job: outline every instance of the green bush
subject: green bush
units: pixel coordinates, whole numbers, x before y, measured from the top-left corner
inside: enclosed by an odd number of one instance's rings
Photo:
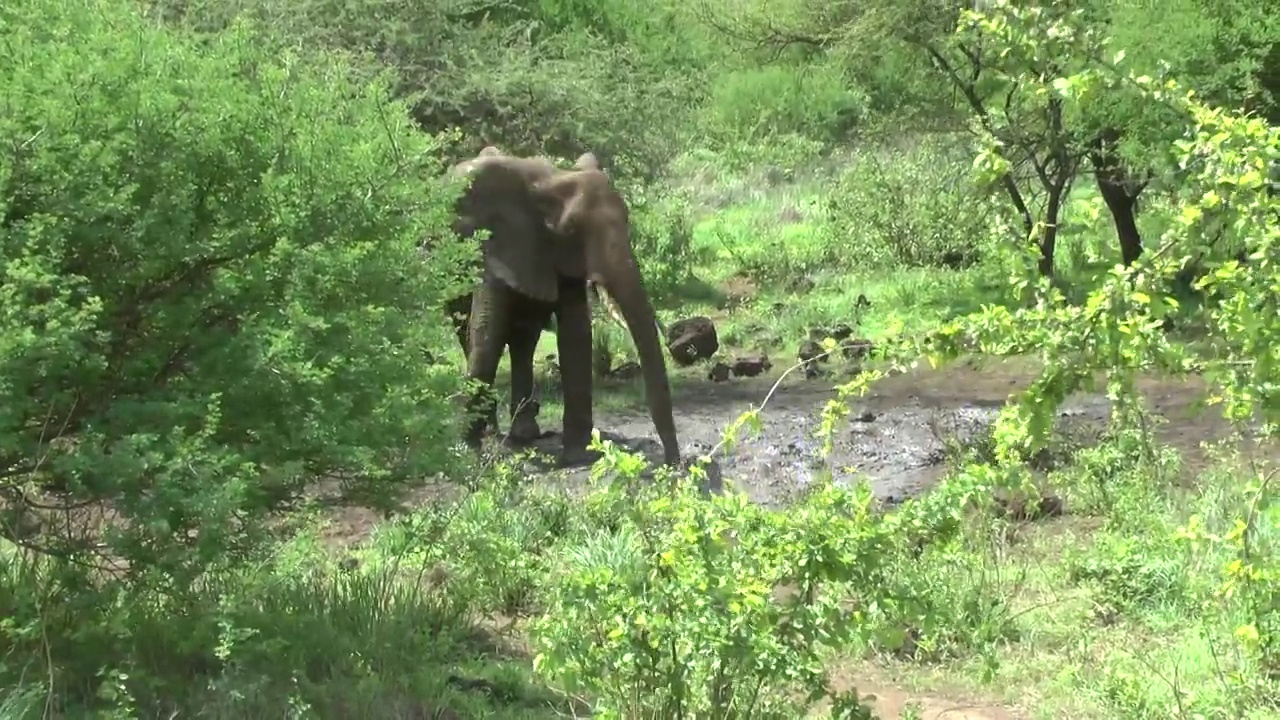
[[[867,103],[865,95],[851,88],[839,67],[833,64],[806,67],[772,66],[732,71],[717,79],[703,112],[703,132],[723,146],[761,141],[773,136],[792,133],[816,140],[831,141],[842,139],[865,115]]]
[[[677,73],[663,72],[661,48],[646,49],[631,42],[648,33],[637,11],[611,6],[608,12],[576,2],[490,4],[480,13],[469,3],[390,3],[380,0],[207,0],[198,4],[181,0],[146,0],[156,13],[183,25],[216,34],[240,13],[259,22],[290,42],[321,54],[348,52],[359,55],[363,72],[390,71],[396,96],[409,99],[416,122],[430,133],[458,127],[467,135],[458,155],[472,154],[488,143],[512,153],[575,157],[588,149],[607,159],[616,174],[655,177],[679,149],[688,116],[701,93],[701,74],[692,67]]]
[[[654,302],[670,297],[690,276],[694,260],[692,205],[687,195],[678,191],[668,190],[655,184],[629,188],[624,191],[629,207],[633,231],[632,240],[647,291]]]
[[[0,142],[12,150],[0,158],[0,294],[0,451],[13,513],[18,490],[53,507],[109,509],[115,520],[103,534],[44,531],[32,544],[76,563],[104,552],[126,562],[133,580],[159,579],[179,595],[204,568],[250,553],[264,514],[321,477],[385,489],[451,465],[452,409],[445,396],[457,388],[456,371],[419,362],[428,348],[449,341],[434,318],[443,299],[459,291],[461,262],[474,251],[448,233],[453,191],[432,178],[439,176],[439,140],[412,130],[403,105],[387,102],[387,85],[356,81],[342,63],[300,59],[243,24],[205,43],[156,27],[124,0],[104,0],[91,12],[72,0],[14,0],[0,14],[6,38],[0,62]],[[435,239],[429,257],[417,248],[423,238]]]
[[[984,245],[992,230],[995,207],[969,180],[970,155],[949,137],[922,136],[905,147],[877,148],[860,153],[836,184],[828,203],[828,228],[846,254],[855,254],[862,265],[917,267],[965,267],[983,260]]]

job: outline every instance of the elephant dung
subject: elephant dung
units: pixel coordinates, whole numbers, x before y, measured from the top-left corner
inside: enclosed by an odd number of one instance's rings
[[[744,357],[736,358],[731,366],[732,372],[735,377],[755,377],[770,369],[773,365],[766,356],[763,355],[754,357]]]
[[[719,343],[715,326],[710,318],[703,316],[696,316],[677,321],[668,328],[667,335],[668,348],[675,362],[681,366],[687,366],[714,355],[719,350]]]

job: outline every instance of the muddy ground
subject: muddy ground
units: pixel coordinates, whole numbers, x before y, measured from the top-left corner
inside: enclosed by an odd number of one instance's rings
[[[891,503],[926,491],[947,472],[947,445],[981,442],[1009,395],[1024,388],[1035,375],[1026,360],[962,361],[936,371],[926,368],[876,382],[868,396],[854,400],[850,418],[837,431],[830,466],[837,481],[850,480],[859,472],[868,477],[877,496]],[[836,377],[805,378],[795,371],[785,378],[762,413],[763,433],[740,442],[733,453],[716,455],[722,476],[755,501],[774,508],[785,504],[803,490],[823,466],[815,433],[824,403],[835,396]],[[777,370],[766,376],[718,383],[685,377],[673,383],[676,421],[683,454],[689,458],[717,446],[723,430],[753,404],[760,404],[783,371]],[[1184,472],[1192,476],[1209,462],[1201,443],[1224,439],[1231,431],[1215,407],[1202,408],[1206,385],[1198,378],[1143,378],[1138,384],[1151,409],[1167,421],[1156,432],[1160,440],[1181,451]],[[605,436],[659,463],[662,450],[642,400],[636,399],[634,409],[606,410],[597,405],[596,424]],[[1078,394],[1069,398],[1058,421],[1063,449],[1093,445],[1107,423],[1111,403],[1101,394]],[[366,538],[382,516],[370,508],[347,506],[335,512],[324,535],[330,543],[342,547]],[[527,466],[532,479],[572,491],[583,489],[588,469],[547,471],[532,463]],[[535,448],[549,454],[558,451],[560,417],[544,415],[540,419],[546,435]],[[444,488],[432,485],[405,499],[410,507],[438,496]],[[596,388],[598,396],[619,393],[618,381],[606,381]]]
[[[863,398],[854,400],[849,421],[838,430],[829,464],[837,481],[865,473],[878,497],[890,502],[916,495],[932,486],[946,472],[947,445],[982,442],[1009,395],[1024,388],[1033,375],[1025,362],[992,360],[981,363],[962,362],[940,370],[924,369],[883,379]],[[740,443],[733,453],[718,457],[723,476],[755,501],[771,506],[784,505],[806,486],[824,463],[815,434],[825,402],[834,397],[832,378],[807,379],[795,371],[786,377],[765,408],[763,433]],[[706,452],[720,442],[722,430],[753,404],[760,404],[781,372],[768,376],[717,383],[693,381],[677,385],[675,393],[676,422],[683,453],[688,456]],[[1204,382],[1194,378],[1143,379],[1139,384],[1150,408],[1168,421],[1157,434],[1182,452],[1192,472],[1206,461],[1200,443],[1225,438],[1230,430],[1214,408],[1203,408]],[[1071,396],[1060,413],[1059,424],[1064,446],[1091,445],[1106,426],[1111,404],[1103,394]],[[608,438],[659,461],[662,452],[646,410],[642,405],[634,411],[597,413],[596,424]],[[557,434],[538,442],[538,449],[553,452],[559,447]],[[554,427],[556,419],[546,418],[544,426]],[[585,476],[585,470],[577,470],[571,476]]]

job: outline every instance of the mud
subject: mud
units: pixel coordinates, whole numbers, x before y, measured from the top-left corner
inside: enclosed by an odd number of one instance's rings
[[[1003,404],[1035,376],[1025,361],[993,361],[953,365],[941,370],[925,370],[889,377],[875,384],[868,396],[855,400],[849,420],[838,426],[829,465],[836,482],[849,482],[860,472],[870,479],[874,493],[889,503],[925,492],[947,472],[947,444],[972,442],[985,436]],[[824,466],[816,434],[824,404],[834,397],[835,378],[806,379],[796,371],[784,379],[762,412],[762,433],[743,438],[734,452],[716,454],[722,476],[753,500],[770,507],[784,506],[805,489]],[[750,407],[761,403],[783,370],[777,369],[765,376],[713,384],[700,374],[676,378],[673,384],[676,420],[683,454],[689,458],[719,445],[723,430]],[[1193,378],[1144,378],[1138,382],[1149,408],[1166,422],[1155,431],[1158,439],[1181,452],[1184,474],[1192,478],[1210,462],[1201,444],[1222,439],[1231,431],[1215,408],[1199,409],[1206,391],[1203,381]],[[1079,394],[1068,398],[1057,424],[1065,449],[1092,445],[1106,425],[1111,403],[1102,395]],[[661,448],[642,400],[633,409],[607,412],[597,408],[596,425],[605,437],[660,462]],[[363,540],[381,516],[367,507],[348,506],[335,514],[325,540],[339,547]],[[577,493],[586,486],[587,468],[549,472],[532,463],[527,467],[535,481]],[[410,508],[449,493],[447,485],[433,484],[405,499]],[[534,447],[550,456],[559,450],[559,436],[551,432]],[[544,415],[540,420],[544,429],[559,429],[560,417]],[[618,382],[598,386],[597,395],[619,393]],[[1268,458],[1280,455],[1270,446],[1262,450]]]
[[[831,456],[824,461],[817,436],[823,405],[834,396],[832,378],[807,380],[798,371],[785,378],[764,409],[762,433],[743,440],[733,452],[717,455],[723,477],[755,501],[773,507],[786,504],[812,482],[816,474],[828,466],[837,482],[853,480],[860,473],[870,479],[874,493],[885,501],[894,502],[927,490],[947,471],[947,447],[983,440],[1010,394],[1023,389],[1033,376],[1025,363],[992,361],[983,366],[960,364],[941,370],[923,370],[891,377],[876,384],[867,396],[853,401],[850,419],[836,430]],[[684,456],[706,453],[719,443],[723,430],[752,405],[759,405],[780,374],[715,384],[691,380],[676,385],[675,404],[677,427]],[[1200,443],[1226,437],[1229,428],[1212,409],[1196,413],[1205,388],[1196,378],[1143,379],[1139,385],[1151,408],[1169,422],[1157,434],[1186,454],[1193,469],[1204,461]],[[1090,445],[1107,423],[1111,402],[1103,395],[1076,394],[1060,410],[1059,431],[1068,446]],[[662,452],[644,406],[629,411],[597,414],[596,423],[605,437],[659,462]],[[539,451],[555,452],[559,437],[552,434],[537,444]],[[585,478],[587,470],[569,471],[568,479]],[[543,425],[555,426],[559,419],[547,418]]]

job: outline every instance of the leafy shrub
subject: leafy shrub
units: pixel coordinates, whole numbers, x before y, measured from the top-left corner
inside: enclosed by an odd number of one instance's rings
[[[676,492],[642,490],[616,532],[596,532],[562,552],[545,586],[548,605],[533,631],[540,650],[535,666],[552,678],[598,697],[597,710],[609,717],[647,718],[716,717],[796,717],[805,695],[826,693],[821,650],[837,646],[844,634],[859,629],[843,617],[839,596],[828,582],[878,588],[886,535],[869,517],[871,495],[866,488],[853,493],[828,486],[785,514],[770,512],[736,492],[703,500],[691,483]],[[794,597],[778,596],[778,590],[796,590]]]
[[[545,607],[532,629],[539,652],[534,667],[554,681],[597,698],[596,711],[607,717],[647,718],[722,717],[798,717],[817,700],[829,694],[824,653],[856,641],[905,637],[908,626],[959,593],[937,594],[937,585],[910,582],[915,563],[906,554],[952,543],[959,529],[959,508],[990,491],[991,473],[971,472],[945,488],[935,500],[910,503],[893,514],[879,513],[868,483],[840,488],[826,475],[784,513],[764,509],[733,488],[709,497],[701,495],[699,473],[636,485],[645,461],[609,445],[599,445],[605,455],[594,476],[612,481],[587,499],[586,508],[609,521],[585,528],[559,549],[544,584]],[[865,389],[871,374],[840,388],[839,397],[826,405],[819,434],[827,448],[840,420],[848,414],[847,397]],[[857,697],[840,693],[834,700],[833,717],[857,717]],[[733,442],[760,417],[751,410],[726,431],[726,442]],[[976,610],[968,621],[984,625],[992,620]]]
[[[1185,601],[1187,594],[1188,571],[1181,559],[1169,556],[1170,544],[1138,539],[1121,536],[1104,536],[1088,554],[1072,559],[1069,570],[1070,579],[1075,582],[1090,582],[1096,584],[1099,608],[1112,611],[1127,612],[1146,610]]]
[[[861,152],[837,182],[828,204],[829,230],[847,254],[856,255],[860,264],[914,267],[963,267],[979,262],[994,219],[993,206],[969,179],[969,157],[959,145],[944,136],[923,135],[905,148],[886,147]]]
[[[645,50],[621,39],[650,32],[639,26],[641,14],[612,6],[608,12],[576,2],[502,3],[479,9],[468,3],[388,3],[381,0],[209,0],[197,4],[179,0],[147,0],[164,17],[204,32],[219,33],[238,14],[253,18],[289,42],[323,55],[344,51],[359,56],[364,73],[391,71],[396,95],[409,100],[415,121],[429,133],[457,127],[467,135],[460,155],[473,154],[486,144],[495,144],[512,153],[575,157],[588,149],[609,160],[618,174],[654,178],[681,146],[672,140],[683,132],[693,104],[701,94],[701,74],[691,67],[679,74],[654,72],[654,63],[662,60],[660,49]]]
[[[418,361],[428,349],[449,341],[440,323],[426,322],[461,285],[458,267],[472,250],[448,234],[453,192],[438,181],[440,141],[411,129],[403,104],[387,103],[387,83],[357,81],[342,62],[299,58],[242,23],[204,45],[151,24],[126,0],[103,0],[90,12],[71,0],[19,0],[5,4],[0,142],[14,150],[0,158],[0,294],[0,461],[7,470],[3,488],[10,511],[27,516],[35,528],[19,541],[61,559],[45,582],[82,617],[93,617],[88,570],[103,554],[124,564],[133,583],[174,598],[168,611],[180,615],[200,573],[254,553],[266,513],[323,476],[384,491],[453,464],[450,392],[457,390],[457,372]],[[61,660],[75,651],[50,629],[46,656]],[[27,607],[11,616],[17,639],[39,620]],[[49,507],[84,522],[40,524]],[[417,247],[425,237],[435,241],[426,257]]]
[[[629,187],[625,192],[633,230],[632,241],[647,290],[652,300],[657,301],[670,295],[689,278],[694,260],[692,239],[693,233],[692,207],[688,197],[678,191],[666,190],[657,185]]]
[[[759,142],[777,135],[793,134],[819,141],[841,140],[862,118],[866,111],[867,97],[851,87],[837,64],[802,67],[779,65],[731,71],[718,78],[707,102],[702,120],[703,132],[722,146]]]

